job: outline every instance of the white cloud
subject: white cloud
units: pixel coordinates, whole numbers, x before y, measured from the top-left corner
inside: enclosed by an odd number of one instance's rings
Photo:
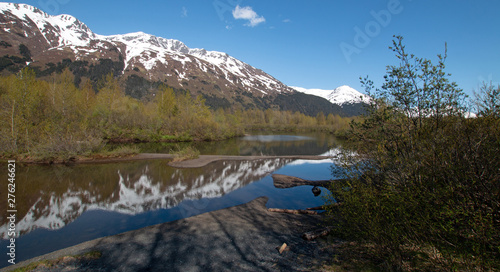
[[[292,21],[289,19],[284,19],[283,22],[285,23],[289,23]]]
[[[250,21],[244,25],[254,27],[261,23],[265,22],[265,18],[263,16],[259,16],[250,6],[244,7],[240,7],[238,4],[232,12],[234,18],[237,19],[242,19]]]
[[[188,16],[188,12],[186,8],[186,7],[183,6],[182,9],[182,17],[187,17]]]

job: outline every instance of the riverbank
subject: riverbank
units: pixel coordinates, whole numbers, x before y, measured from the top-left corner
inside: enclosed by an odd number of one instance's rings
[[[296,155],[274,156],[244,156],[222,155],[200,155],[198,158],[189,160],[170,162],[169,165],[178,168],[197,168],[205,166],[213,162],[226,160],[231,161],[260,160],[258,159],[275,159],[279,158],[288,159],[319,160],[332,158],[328,156],[308,155]],[[55,161],[49,161],[51,162],[44,161],[22,160],[18,160],[18,162],[36,164],[87,164],[108,163],[143,160],[168,159],[174,159],[175,155],[163,153],[138,153],[140,154],[135,154],[116,157],[75,157],[69,160]]]
[[[32,264],[33,271],[105,271],[141,271],[145,270],[158,271],[317,271],[330,259],[332,252],[324,241],[306,241],[301,238],[302,233],[318,228],[322,222],[322,215],[299,215],[268,212],[266,207],[267,197],[260,197],[248,203],[175,221],[152,226],[116,235],[97,239],[28,260],[6,268],[0,271],[11,271],[16,268],[25,267],[29,264],[39,262],[38,268]],[[63,257],[89,253],[97,257],[87,258]],[[288,245],[281,255],[278,250],[284,243]]]

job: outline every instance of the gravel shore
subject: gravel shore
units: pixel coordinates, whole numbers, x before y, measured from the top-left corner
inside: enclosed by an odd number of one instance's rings
[[[260,197],[248,203],[176,221],[156,225],[112,236],[97,239],[28,260],[0,271],[7,271],[43,260],[57,260],[39,265],[32,271],[318,271],[331,255],[324,240],[316,241],[305,241],[300,236],[305,232],[318,228],[322,222],[322,215],[299,215],[268,212],[266,207],[267,197]],[[91,251],[99,252],[100,258],[63,257],[84,254]],[[286,250],[280,254],[277,249],[284,243],[288,245]]]

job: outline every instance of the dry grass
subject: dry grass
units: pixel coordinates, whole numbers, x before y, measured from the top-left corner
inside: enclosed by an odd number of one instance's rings
[[[353,271],[406,271],[410,272],[419,271],[495,271],[483,267],[473,260],[459,257],[445,258],[436,248],[429,246],[422,247],[418,246],[403,246],[403,254],[400,265],[394,265],[393,257],[391,253],[373,244],[353,242],[343,242],[339,243],[334,243],[331,245],[335,254],[332,258],[331,264],[323,266],[320,271],[336,272]]]
[[[199,158],[200,152],[195,148],[191,146],[185,147],[186,148],[181,148],[177,145],[176,150],[170,152],[174,155],[173,163],[174,162],[176,162],[188,160]]]
[[[51,268],[63,268],[69,264],[99,259],[102,255],[102,253],[98,251],[91,251],[80,255],[68,256],[64,256],[54,260],[44,260],[32,263],[27,266],[13,270],[13,272],[25,272],[29,271],[42,270],[46,268],[50,269]]]

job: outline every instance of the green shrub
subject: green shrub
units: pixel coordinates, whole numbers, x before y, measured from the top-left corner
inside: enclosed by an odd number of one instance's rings
[[[500,119],[497,114],[485,114],[477,118],[466,118],[463,113],[467,110],[462,105],[464,94],[454,83],[450,83],[444,70],[444,57],[439,56],[439,63],[435,66],[428,60],[406,54],[401,37],[397,37],[392,48],[401,62],[399,66],[389,66],[383,89],[370,94],[375,97],[368,116],[360,122],[354,122],[348,134],[351,150],[341,155],[341,173],[349,179],[332,184],[331,188],[334,198],[329,201],[342,201],[343,205],[332,206],[328,212],[335,219],[336,234],[346,239],[376,245],[380,252],[389,253],[388,261],[392,270],[403,270],[405,263],[414,261],[415,255],[409,254],[408,247],[431,248],[437,250],[443,258],[434,261],[445,262],[450,269],[485,270],[500,268],[500,170]],[[373,83],[366,79],[361,81],[371,93],[373,89]]]

